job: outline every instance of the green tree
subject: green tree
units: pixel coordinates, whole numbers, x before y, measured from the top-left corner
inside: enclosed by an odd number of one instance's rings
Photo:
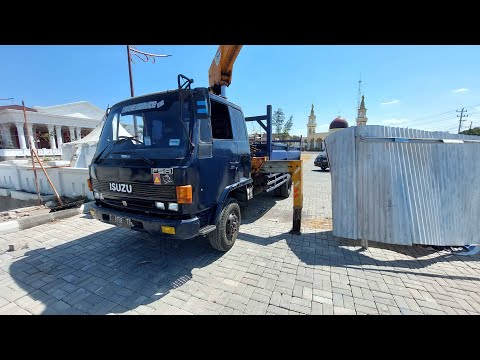
[[[275,133],[278,135],[282,134],[282,131],[283,125],[285,121],[285,115],[282,109],[280,108],[278,108],[274,113],[272,117],[272,124],[275,130]]]
[[[292,129],[293,125],[293,116],[290,116],[289,120],[285,123],[283,130],[283,139],[288,139],[290,135],[289,136],[289,131]]]
[[[468,130],[461,131],[460,134],[471,135],[475,135],[480,136],[480,127],[476,127]]]

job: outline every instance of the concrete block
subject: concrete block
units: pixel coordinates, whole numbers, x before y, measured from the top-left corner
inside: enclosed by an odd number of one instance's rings
[[[10,189],[0,188],[0,196],[10,196],[11,189],[10,191]]]
[[[49,213],[45,214],[35,216],[25,217],[18,220],[19,225],[21,230],[27,229],[36,226],[44,224],[53,221],[53,216]]]

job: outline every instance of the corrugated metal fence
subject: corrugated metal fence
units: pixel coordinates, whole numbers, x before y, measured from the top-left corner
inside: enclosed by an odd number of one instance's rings
[[[339,237],[405,245],[419,244],[440,245],[460,245],[480,243],[480,137],[409,129],[368,125],[347,128],[330,135],[325,139],[331,168],[332,191],[333,235]]]

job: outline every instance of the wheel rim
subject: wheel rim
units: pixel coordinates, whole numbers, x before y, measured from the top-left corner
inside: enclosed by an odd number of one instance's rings
[[[226,228],[226,236],[229,243],[233,242],[235,234],[238,232],[239,226],[238,215],[233,212],[231,212],[228,217],[227,219]]]

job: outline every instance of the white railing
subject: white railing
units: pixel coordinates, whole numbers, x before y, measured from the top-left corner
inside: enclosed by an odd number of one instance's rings
[[[0,149],[0,157],[7,158],[21,157],[25,157],[30,156],[30,150],[28,149]],[[48,156],[61,156],[62,154],[62,149],[37,149],[37,153],[38,155],[43,157]]]

